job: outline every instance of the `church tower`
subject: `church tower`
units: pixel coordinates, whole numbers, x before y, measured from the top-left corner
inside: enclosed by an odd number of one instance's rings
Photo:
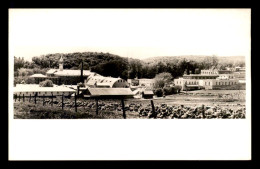
[[[62,71],[63,71],[63,58],[61,54],[61,57],[59,61],[59,70]]]

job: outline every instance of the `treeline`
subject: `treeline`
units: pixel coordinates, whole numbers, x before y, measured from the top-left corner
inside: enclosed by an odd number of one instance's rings
[[[50,68],[58,68],[58,63],[62,54],[64,60],[64,69],[80,69],[80,64],[83,60],[85,70],[90,70],[105,76],[120,77],[124,79],[131,78],[153,78],[160,73],[167,72],[171,74],[173,78],[175,78],[183,75],[186,70],[187,74],[192,73],[200,73],[200,69],[207,69],[213,67],[223,69],[226,67],[236,66],[231,63],[219,63],[218,58],[214,56],[210,57],[208,56],[201,60],[196,61],[183,58],[174,58],[167,57],[170,59],[158,59],[151,62],[151,60],[147,61],[143,61],[138,59],[127,58],[112,54],[108,53],[88,52],[77,52],[73,53],[67,53],[63,54],[60,53],[43,55],[38,57],[33,57],[31,62],[26,61],[22,58],[15,57],[14,64],[15,76],[21,76],[18,74],[24,74],[20,70],[29,70],[34,72],[32,73],[38,72],[43,74]]]

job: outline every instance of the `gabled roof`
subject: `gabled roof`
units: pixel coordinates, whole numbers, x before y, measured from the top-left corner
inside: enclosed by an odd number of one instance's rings
[[[88,90],[91,96],[133,96],[133,92],[129,89],[131,88],[89,88],[86,90]]]
[[[148,90],[143,92],[145,93],[143,94],[148,95],[153,95],[154,94],[152,90]]]
[[[110,83],[98,83],[95,85],[100,86],[109,86],[110,88]]]
[[[48,77],[42,74],[34,74],[29,77],[34,77],[43,78]]]
[[[48,70],[46,74],[53,74],[57,76],[80,76],[81,74],[81,70],[76,70],[64,69],[61,71],[58,69],[52,69]],[[83,76],[89,76],[93,74],[95,73],[93,72],[88,71],[90,70],[83,70]]]
[[[57,69],[51,69],[47,71],[46,74],[53,74],[59,70]]]
[[[54,85],[54,87],[41,87],[37,84],[38,85],[32,84],[21,84],[17,85],[17,86],[12,89],[14,89],[14,93],[19,92],[58,92],[56,91],[61,92],[75,92],[75,90],[69,88],[64,86],[58,86]]]
[[[99,75],[95,76],[91,76],[88,81],[87,84],[88,85],[93,85],[95,81],[97,83],[99,83],[97,84],[101,86],[102,83],[104,87],[105,86],[108,86],[113,87],[114,83],[119,80],[123,80],[120,78],[106,77]]]

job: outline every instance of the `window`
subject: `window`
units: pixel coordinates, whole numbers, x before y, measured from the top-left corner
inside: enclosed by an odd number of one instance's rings
[[[41,92],[38,93],[41,94]]]
[[[59,94],[59,92],[56,93]]]
[[[28,94],[28,92],[25,93]]]
[[[44,93],[47,94],[47,92]]]

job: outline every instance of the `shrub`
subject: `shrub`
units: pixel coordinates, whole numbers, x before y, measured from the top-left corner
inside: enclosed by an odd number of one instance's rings
[[[162,97],[163,95],[163,90],[160,88],[158,88],[154,90],[154,94],[158,97]]]
[[[53,87],[53,82],[50,80],[46,80],[41,82],[40,82],[39,86],[42,87]]]
[[[174,88],[172,87],[164,87],[163,90],[163,94],[166,95],[170,95],[174,93]]]
[[[179,93],[182,87],[180,86],[174,86],[173,89],[173,94],[175,94]]]

